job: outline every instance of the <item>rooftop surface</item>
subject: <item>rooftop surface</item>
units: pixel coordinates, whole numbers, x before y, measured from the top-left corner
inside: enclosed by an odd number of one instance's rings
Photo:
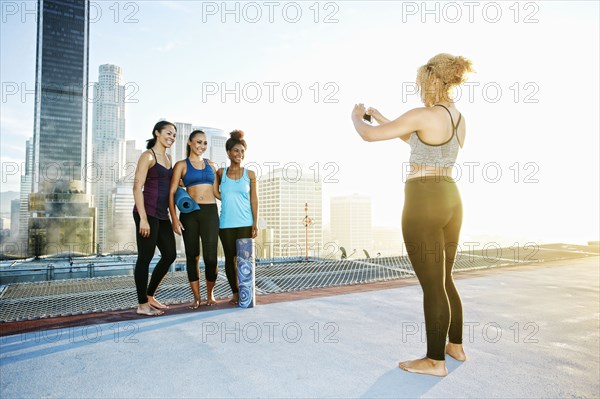
[[[277,294],[261,296],[253,310],[222,306],[216,310],[195,312],[183,310],[183,304],[165,316],[150,318],[135,317],[130,310],[114,314],[112,320],[101,314],[90,314],[83,322],[68,324],[69,318],[56,319],[50,329],[15,330],[0,338],[0,397],[393,397],[600,397],[600,333],[599,256],[583,257],[458,274],[457,285],[464,302],[464,343],[469,358],[464,364],[448,358],[449,376],[442,378],[407,373],[397,367],[398,361],[423,356],[426,349],[421,333],[423,319],[421,290],[414,278],[402,280],[402,286],[368,284],[344,287],[318,295],[301,295],[315,290],[302,292],[277,301]]]
[[[69,263],[58,268],[47,268],[45,261],[25,262],[19,266],[4,266],[0,270],[0,302],[0,323],[86,315],[91,313],[102,314],[135,308],[137,302],[134,280],[131,275],[135,257],[123,263],[120,271],[123,275],[88,278],[64,278],[71,275]],[[309,297],[334,287],[353,286],[352,290],[368,288],[373,290],[372,283],[388,282],[387,288],[405,285],[407,280],[415,277],[408,256],[401,256],[360,259],[312,259],[308,261],[288,258],[256,263],[256,291],[261,303],[265,297],[270,302],[271,295],[301,291],[300,296]],[[593,245],[583,246],[564,244],[527,245],[507,248],[491,247],[485,250],[459,251],[452,271],[458,279],[463,274],[481,270],[534,263],[540,264],[549,261],[599,255],[599,247]],[[192,299],[186,272],[173,267],[161,284],[156,296],[161,302],[171,305],[188,304]],[[224,273],[219,273],[214,293],[217,300],[230,298],[231,292]],[[15,328],[15,324],[0,324],[0,336],[9,334]],[[48,281],[14,283],[22,278],[28,279],[34,277],[51,277]],[[205,285],[201,284],[202,297],[206,298]],[[111,264],[119,266],[116,257]],[[106,263],[106,257],[100,257],[100,261]],[[21,331],[23,324],[16,324]],[[54,274],[59,269],[61,273]]]

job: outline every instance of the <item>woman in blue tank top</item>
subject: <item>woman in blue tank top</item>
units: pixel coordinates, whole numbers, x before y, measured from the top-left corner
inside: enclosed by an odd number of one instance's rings
[[[217,253],[219,229],[219,219],[215,196],[215,166],[210,160],[201,157],[209,145],[205,133],[200,130],[194,130],[189,136],[186,152],[187,158],[175,164],[170,188],[169,207],[172,218],[172,228],[175,233],[183,236],[185,246],[187,273],[194,299],[191,308],[195,309],[199,307],[201,303],[199,271],[200,241],[201,239],[207,291],[207,305],[211,306],[216,304],[213,293],[218,271],[217,262]],[[177,218],[174,196],[181,181],[190,195],[201,209],[188,213],[180,213]]]
[[[236,255],[236,240],[242,238],[256,238],[258,231],[257,223],[258,217],[258,199],[256,187],[256,174],[241,166],[247,146],[243,132],[238,129],[230,133],[230,137],[226,143],[226,150],[231,165],[226,168],[220,168],[217,172],[217,186],[221,203],[220,228],[219,234],[225,255],[225,263],[226,273],[233,295],[230,303],[237,303],[239,299],[239,293],[237,279],[237,273],[235,261]]]
[[[452,269],[457,251],[462,220],[462,205],[457,186],[451,176],[456,157],[465,137],[465,124],[452,99],[451,90],[465,81],[466,74],[472,71],[471,60],[446,54],[438,54],[417,70],[417,81],[425,107],[412,109],[393,121],[384,117],[374,108],[365,109],[364,104],[357,104],[352,113],[352,120],[356,129],[365,141],[376,141],[400,138],[411,146],[410,169],[405,187],[405,200],[402,218],[402,229],[407,253],[423,291],[427,352],[426,358],[400,362],[399,367],[406,371],[443,377],[448,373],[445,363],[445,353],[460,361],[467,360],[462,344],[463,314],[461,300],[452,277]],[[368,115],[373,116],[380,126],[375,126],[365,123]]]

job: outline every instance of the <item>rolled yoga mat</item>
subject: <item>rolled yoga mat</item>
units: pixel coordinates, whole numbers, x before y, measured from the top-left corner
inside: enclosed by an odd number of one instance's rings
[[[244,308],[250,308],[254,307],[256,303],[255,292],[255,275],[254,240],[250,238],[245,238],[236,240],[238,278],[239,294],[239,307]]]
[[[178,187],[174,197],[175,203],[179,210],[183,213],[189,213],[200,209],[199,205],[190,197],[186,190],[181,187]]]

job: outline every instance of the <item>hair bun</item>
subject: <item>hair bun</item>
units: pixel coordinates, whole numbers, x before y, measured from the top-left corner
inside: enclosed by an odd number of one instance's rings
[[[241,130],[235,130],[230,133],[230,137],[235,140],[242,140],[244,136],[244,132]]]
[[[461,84],[465,82],[467,73],[474,71],[470,60],[462,56],[455,56],[445,53],[440,53],[429,60],[426,65],[427,69],[436,74],[445,84],[453,86]]]

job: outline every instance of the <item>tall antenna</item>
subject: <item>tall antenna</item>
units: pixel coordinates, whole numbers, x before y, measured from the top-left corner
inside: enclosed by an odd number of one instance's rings
[[[309,259],[308,254],[308,230],[309,226],[313,224],[313,219],[308,216],[308,204],[306,201],[305,206],[305,216],[303,220],[304,226],[305,226],[306,242],[306,261],[307,263]]]

